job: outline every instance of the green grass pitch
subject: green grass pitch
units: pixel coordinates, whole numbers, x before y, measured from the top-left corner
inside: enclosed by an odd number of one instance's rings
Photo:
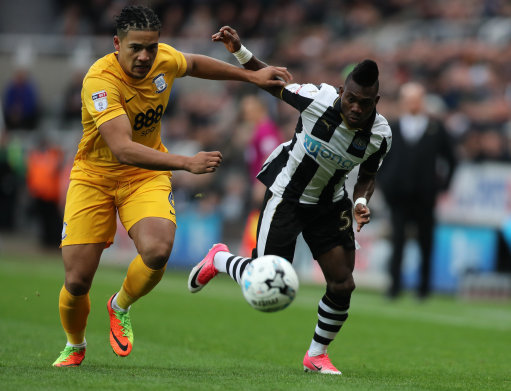
[[[135,338],[132,354],[125,358],[116,357],[109,346],[106,301],[120,286],[126,269],[100,265],[91,293],[91,309],[86,336],[88,344],[86,359],[79,368],[52,368],[52,363],[64,347],[65,339],[58,317],[58,294],[63,281],[63,268],[58,258],[31,259],[0,255],[0,389],[5,390],[271,390],[492,390],[511,390],[511,303],[467,302],[448,297],[437,296],[421,304],[409,297],[393,303],[386,302],[380,294],[358,290],[354,293],[349,318],[329,352],[333,362],[344,373],[343,377],[304,373],[301,361],[312,337],[316,318],[316,306],[323,293],[323,287],[302,285],[294,304],[280,313],[258,313],[243,300],[239,287],[226,277],[220,276],[198,294],[191,295],[186,288],[187,274],[170,270],[156,289],[133,306],[132,316]]]

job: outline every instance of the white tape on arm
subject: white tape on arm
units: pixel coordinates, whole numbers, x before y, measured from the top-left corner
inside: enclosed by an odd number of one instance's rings
[[[361,204],[365,206],[367,205],[367,199],[363,197],[360,197],[356,199],[354,203],[354,207],[356,207],[357,204]]]
[[[245,46],[241,45],[241,48],[237,51],[233,53],[232,53],[236,58],[241,65],[245,64],[246,63],[252,58],[252,54]]]

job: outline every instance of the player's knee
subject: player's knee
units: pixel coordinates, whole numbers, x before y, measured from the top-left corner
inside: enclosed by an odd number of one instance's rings
[[[163,268],[166,264],[170,256],[172,250],[173,242],[169,241],[161,241],[157,242],[154,242],[149,245],[145,246],[141,249],[140,254],[145,264],[149,267],[153,269],[159,269]]]
[[[73,278],[66,278],[65,286],[69,293],[74,296],[80,296],[88,293],[91,287],[92,281],[82,277],[77,277]]]
[[[334,281],[329,282],[327,288],[331,295],[337,297],[343,297],[350,296],[355,289],[356,288],[354,279],[351,277],[344,280]]]

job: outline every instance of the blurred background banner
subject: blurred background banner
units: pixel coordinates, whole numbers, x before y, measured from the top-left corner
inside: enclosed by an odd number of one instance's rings
[[[511,216],[511,164],[489,163],[466,163],[459,166],[453,179],[450,190],[440,201],[437,210],[437,214],[439,221],[447,223],[459,223],[487,227],[499,230]]]
[[[188,270],[197,264],[209,250],[213,244],[221,242],[222,236],[222,222],[220,214],[216,212],[205,214],[192,210],[193,211],[184,212],[177,216],[178,224],[173,250],[170,258],[169,267],[180,267]]]
[[[497,266],[498,237],[496,231],[485,227],[478,227],[456,226],[440,225],[435,232],[435,246],[433,254],[433,287],[437,290],[451,293],[456,292],[460,282],[468,275],[473,274],[482,274],[495,271]],[[414,274],[410,269],[407,277],[411,285],[413,283]]]
[[[137,3],[153,7],[162,21],[161,40],[184,52],[203,53],[234,64],[236,60],[219,44],[211,43],[211,35],[225,24],[237,29],[246,47],[269,64],[287,66],[297,83],[342,85],[353,64],[370,57],[376,61],[380,69],[380,99],[377,110],[391,122],[397,122],[402,112],[398,97],[401,86],[414,81],[425,87],[425,113],[443,124],[453,145],[458,163],[450,186],[439,194],[435,212],[438,223],[434,231],[431,277],[434,291],[454,293],[466,286],[466,276],[495,274],[508,277],[511,269],[511,2],[500,0],[413,1],[409,0],[381,1],[296,0],[260,1],[145,0]],[[0,215],[0,251],[58,251],[62,210],[68,183],[68,174],[82,133],[80,92],[83,76],[95,60],[113,51],[114,18],[129,0],[76,1],[70,0],[0,1]],[[237,82],[215,82],[184,77],[175,81],[162,123],[162,140],[170,152],[191,155],[200,150],[221,150],[224,156],[223,166],[214,174],[197,176],[177,170],[172,177],[178,228],[170,265],[186,268],[200,259],[211,245],[220,241],[228,243],[232,251],[249,255],[250,237],[261,198],[261,188],[253,178],[259,164],[276,143],[292,138],[299,114],[294,109],[253,86]],[[389,208],[378,186],[370,202],[372,222],[355,236],[360,245],[355,272],[358,285],[383,290],[389,285],[388,269],[393,230]],[[415,228],[407,228],[402,275],[407,290],[416,284],[420,254]],[[113,246],[104,253],[105,261],[128,264],[135,251],[126,232],[120,227]],[[321,275],[306,246],[300,242],[294,262],[303,280],[317,281]],[[33,170],[36,166],[52,180],[43,181],[52,197],[43,199],[33,191]],[[353,173],[347,186],[352,192]],[[439,162],[438,173],[446,169]],[[51,155],[59,159],[42,159]]]

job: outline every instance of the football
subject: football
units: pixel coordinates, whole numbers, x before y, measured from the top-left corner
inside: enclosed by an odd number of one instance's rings
[[[281,310],[289,306],[294,299],[297,293],[299,285],[298,277],[290,262],[281,257],[273,255],[266,255],[255,259],[246,267],[241,277],[241,286],[244,298],[251,306],[257,310],[265,312],[273,312]]]

